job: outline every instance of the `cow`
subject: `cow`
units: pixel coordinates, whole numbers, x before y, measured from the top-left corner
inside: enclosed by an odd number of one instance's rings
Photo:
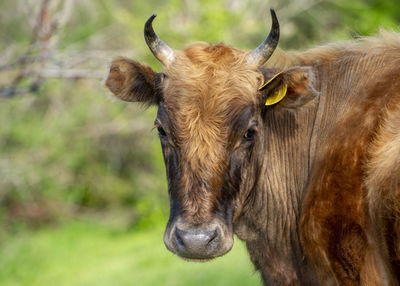
[[[160,73],[146,65],[121,56],[112,61],[106,84],[107,88],[120,100],[158,106],[155,124],[161,143],[166,169],[170,202],[170,215],[163,240],[169,250],[188,261],[206,261],[227,253],[233,245],[233,233],[245,242],[252,262],[261,273],[264,285],[399,285],[400,279],[400,35],[394,32],[382,31],[379,36],[365,38],[317,47],[303,52],[284,52],[278,49],[279,25],[275,12],[271,8],[272,26],[266,39],[255,50],[241,50],[221,43],[213,44],[198,42],[188,45],[184,50],[174,50],[161,40],[153,29],[154,14],[145,22],[144,35],[147,46],[164,67]]]

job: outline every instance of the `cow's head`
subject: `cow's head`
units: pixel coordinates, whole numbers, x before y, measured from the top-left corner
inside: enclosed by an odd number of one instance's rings
[[[275,106],[291,107],[304,101],[298,94],[306,94],[307,71],[299,69],[290,70],[279,74],[268,84],[259,90],[260,86],[276,74],[276,70],[260,68],[269,58],[278,44],[279,26],[275,13],[271,9],[272,21],[272,29],[265,41],[254,51],[245,51],[219,44],[194,43],[181,51],[173,50],[160,40],[153,30],[152,23],[155,16],[150,17],[145,26],[145,38],[148,46],[155,56],[163,65],[163,72],[155,73],[150,67],[125,58],[118,58],[113,61],[106,85],[116,96],[125,101],[138,102],[159,106],[155,123],[161,142],[166,167],[170,200],[170,217],[165,233],[164,240],[168,249],[182,257],[191,260],[203,260],[213,258],[224,254],[230,250],[233,244],[233,224],[246,200],[247,192],[251,191],[256,183],[259,170],[265,136],[263,114],[269,110],[265,106],[266,97],[286,91],[286,97]]]

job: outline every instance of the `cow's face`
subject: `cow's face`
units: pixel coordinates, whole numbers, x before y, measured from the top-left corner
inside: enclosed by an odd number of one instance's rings
[[[244,63],[244,52],[226,47],[220,44],[212,46],[200,43],[191,46],[182,52],[176,52],[174,64],[164,69],[162,77],[162,100],[159,105],[155,126],[158,130],[166,166],[171,206],[170,217],[164,238],[165,244],[171,251],[189,259],[207,259],[221,255],[230,250],[233,244],[232,220],[235,206],[234,201],[240,189],[242,178],[242,171],[247,164],[259,130],[260,119],[258,109],[257,88],[262,82],[262,76],[255,66]]]
[[[118,58],[113,61],[106,85],[117,97],[127,101],[136,101],[158,105],[158,111],[155,121],[162,147],[166,167],[170,200],[170,217],[165,233],[164,240],[168,249],[184,258],[192,260],[205,260],[225,254],[233,246],[233,226],[235,218],[239,215],[247,193],[251,191],[256,181],[260,158],[263,154],[263,143],[266,136],[263,119],[265,98],[272,94],[283,85],[288,86],[288,93],[294,93],[300,82],[306,82],[306,71],[289,71],[280,75],[261,92],[258,87],[276,73],[271,70],[259,70],[259,61],[253,61],[258,55],[219,44],[215,45],[196,43],[181,51],[173,51],[165,46],[161,52],[154,51],[152,48],[164,45],[159,39],[153,42],[146,38],[152,51],[164,64],[162,73],[156,73],[149,67],[124,58]],[[295,97],[289,95],[286,103],[280,103],[289,107]],[[151,27],[146,26],[150,35],[154,37]]]
[[[247,52],[227,47],[221,44],[213,45],[198,43],[190,46],[183,51],[176,51],[174,63],[164,68],[162,73],[155,73],[148,67],[121,57],[113,61],[107,85],[116,95],[125,100],[135,100],[146,98],[140,101],[158,104],[158,110],[154,125],[158,132],[164,156],[168,181],[168,190],[170,198],[170,217],[164,238],[166,246],[173,252],[187,259],[207,259],[222,255],[231,249],[233,242],[233,218],[238,194],[253,151],[262,129],[262,123],[260,115],[261,98],[257,89],[263,82],[263,76],[255,65],[244,62]]]

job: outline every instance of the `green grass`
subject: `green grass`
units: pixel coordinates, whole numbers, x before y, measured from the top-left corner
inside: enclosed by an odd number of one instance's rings
[[[235,245],[231,252],[222,257],[206,263],[185,262],[166,250],[162,241],[163,230],[160,226],[151,230],[135,231],[127,231],[111,229],[97,224],[85,222],[74,222],[61,227],[21,234],[2,243],[0,251],[0,286],[28,286],[32,285],[43,286],[108,285],[117,286],[130,285],[161,285],[165,286],[194,285],[233,286],[260,285],[260,279],[258,274],[254,272],[243,244],[236,239]]]

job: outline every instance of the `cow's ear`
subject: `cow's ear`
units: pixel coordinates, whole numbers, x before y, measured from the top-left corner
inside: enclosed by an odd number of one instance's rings
[[[266,77],[266,82],[258,88],[262,93],[262,101],[265,106],[276,106],[280,108],[295,108],[303,105],[310,101],[318,94],[313,85],[315,81],[313,70],[309,67],[294,67],[285,71],[279,72],[269,76],[264,73],[264,77]]]
[[[115,96],[122,100],[132,102],[139,102],[151,105],[158,104],[161,99],[160,92],[157,91],[156,81],[158,81],[160,75],[154,72],[151,67],[123,57],[118,57],[113,60],[111,64],[110,71],[106,80],[105,85]]]

